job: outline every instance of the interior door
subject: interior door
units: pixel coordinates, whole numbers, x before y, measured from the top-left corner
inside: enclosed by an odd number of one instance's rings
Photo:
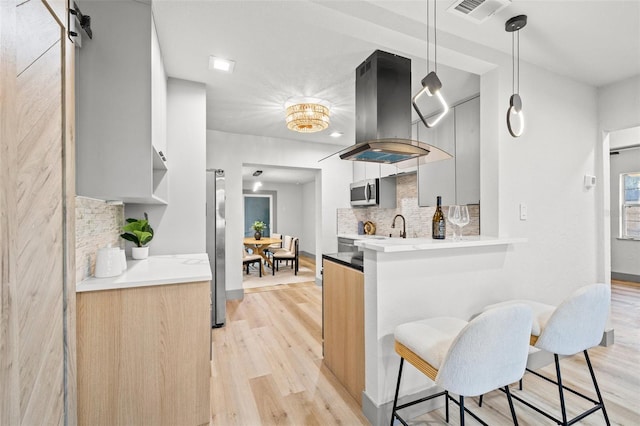
[[[75,341],[75,283],[68,278],[74,275],[73,248],[75,244],[73,221],[68,218],[74,215],[73,191],[73,126],[72,55],[67,55],[65,4],[59,1],[20,0],[0,2],[0,35],[2,59],[0,67],[0,133],[0,204],[2,215],[0,226],[1,321],[0,330],[0,423],[15,425],[48,424],[75,424],[75,380],[73,376]]]

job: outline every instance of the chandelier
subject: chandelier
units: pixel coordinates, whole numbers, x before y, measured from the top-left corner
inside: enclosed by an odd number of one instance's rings
[[[311,133],[321,131],[325,129],[329,126],[329,108],[321,103],[310,102],[292,104],[286,107],[286,122],[289,130],[305,133]]]

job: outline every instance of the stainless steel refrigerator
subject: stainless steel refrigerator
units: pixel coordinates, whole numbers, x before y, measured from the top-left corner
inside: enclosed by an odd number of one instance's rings
[[[207,185],[206,244],[212,272],[211,291],[211,327],[221,327],[225,324],[226,308],[225,263],[225,230],[226,226],[225,211],[225,177],[224,170],[218,169],[207,169]]]

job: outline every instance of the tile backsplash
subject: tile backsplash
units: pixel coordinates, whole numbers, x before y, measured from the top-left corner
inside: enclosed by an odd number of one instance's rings
[[[92,276],[95,268],[96,254],[98,249],[106,246],[119,247],[123,241],[119,236],[124,222],[124,206],[108,204],[104,201],[85,197],[76,196],[76,283]]]
[[[431,237],[431,227],[432,217],[435,211],[435,207],[419,207],[417,196],[417,176],[415,173],[397,177],[396,187],[397,209],[385,209],[376,207],[356,208],[347,208],[337,209],[337,234],[357,234],[359,221],[372,221],[376,227],[376,235],[391,236],[398,237],[402,228],[402,221],[398,218],[395,228],[391,228],[394,216],[398,214],[403,215],[406,221],[407,238],[424,237]],[[480,235],[479,205],[468,205],[470,218],[470,223],[463,228],[463,235]],[[447,221],[447,237],[451,239],[453,231],[452,227]],[[448,206],[442,206],[443,212],[446,218]]]

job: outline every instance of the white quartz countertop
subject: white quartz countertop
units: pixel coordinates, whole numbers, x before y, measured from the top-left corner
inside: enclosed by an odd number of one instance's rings
[[[338,234],[337,236],[340,238],[347,238],[355,240],[359,240],[378,239],[385,239],[390,238],[382,235],[376,235],[356,234]]]
[[[212,277],[208,255],[204,253],[196,254],[151,256],[143,260],[127,260],[127,270],[118,276],[106,278],[89,278],[79,283],[76,288],[76,292],[81,292],[118,289],[204,281],[210,281]]]
[[[360,240],[356,240],[354,244],[359,247],[380,252],[401,252],[425,250],[434,250],[489,246],[504,245],[527,242],[526,238],[503,238],[484,236],[466,236],[461,240],[454,240],[450,239],[440,240],[436,240],[429,238],[409,238],[405,239],[399,238],[393,238]]]

